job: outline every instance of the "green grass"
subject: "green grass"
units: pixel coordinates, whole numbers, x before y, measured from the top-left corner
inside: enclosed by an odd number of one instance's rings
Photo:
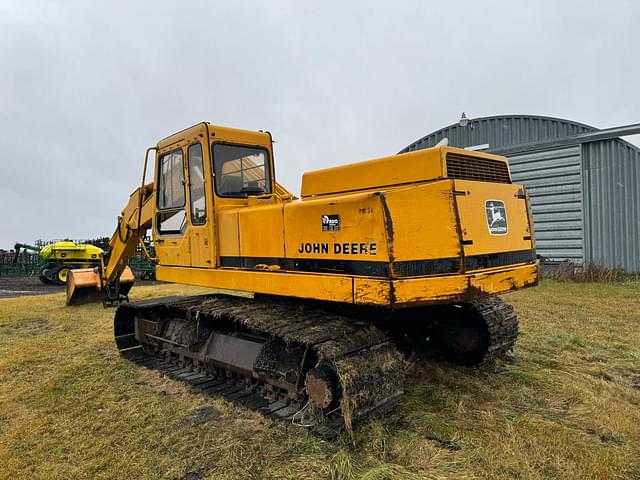
[[[67,478],[354,479],[374,480],[462,478],[640,478],[640,284],[578,284],[547,281],[537,288],[511,294],[504,298],[515,306],[521,318],[521,337],[511,359],[478,370],[422,361],[407,364],[408,380],[406,394],[392,418],[373,422],[333,443],[325,442],[296,427],[283,425],[222,401],[189,392],[183,385],[120,359],[113,345],[111,324],[114,311],[94,305],[65,309],[62,294],[0,300],[0,478]],[[182,293],[200,293],[206,290],[181,286],[135,287],[133,299]],[[194,410],[207,405],[215,407],[222,415],[203,423],[195,421]]]

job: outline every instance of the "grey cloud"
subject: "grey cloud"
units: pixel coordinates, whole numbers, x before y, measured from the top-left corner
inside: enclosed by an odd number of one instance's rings
[[[118,213],[139,181],[145,148],[168,134],[202,120],[243,128],[271,130],[276,140],[277,172],[282,183],[297,192],[303,171],[393,153],[424,134],[455,121],[462,110],[473,116],[509,113],[543,114],[564,117],[603,127],[638,122],[640,109],[636,81],[640,68],[631,55],[640,8],[635,2],[484,2],[462,1],[448,4],[416,1],[396,2],[226,2],[16,1],[0,4],[0,117],[2,157],[0,175],[1,247],[38,238],[109,236]]]

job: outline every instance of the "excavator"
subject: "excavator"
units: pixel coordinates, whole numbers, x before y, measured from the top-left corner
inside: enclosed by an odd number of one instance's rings
[[[332,435],[393,411],[403,395],[406,357],[442,358],[468,366],[503,358],[515,345],[519,324],[514,310],[497,295],[538,284],[538,267],[529,202],[524,186],[512,183],[507,158],[447,145],[304,173],[299,199],[276,181],[271,133],[211,125],[205,121],[167,137],[146,151],[141,186],[132,193],[110,241],[111,255],[99,268],[71,270],[67,278],[67,305],[76,305],[101,298],[108,304],[118,304],[114,320],[115,343],[122,356],[142,366],[159,370],[206,394],[225,398],[270,417],[305,426],[321,435]],[[127,264],[148,229],[153,233],[157,280],[215,288],[210,295],[159,298],[129,303],[128,294],[134,279]],[[153,151],[154,180],[146,184],[146,172]]]

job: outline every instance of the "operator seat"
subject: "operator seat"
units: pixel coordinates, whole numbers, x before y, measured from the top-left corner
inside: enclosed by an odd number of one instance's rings
[[[220,186],[220,191],[217,193],[224,195],[241,193],[243,186],[243,181],[239,175],[225,175],[222,179]]]

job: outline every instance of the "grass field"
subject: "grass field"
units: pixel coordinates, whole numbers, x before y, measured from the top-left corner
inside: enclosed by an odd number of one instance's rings
[[[515,306],[521,318],[521,338],[511,359],[476,370],[423,361],[407,363],[408,382],[404,398],[393,417],[370,424],[329,444],[299,428],[269,421],[252,412],[190,392],[180,384],[120,359],[112,343],[112,311],[97,305],[63,308],[63,294],[0,300],[0,478],[62,478],[290,479],[537,478],[601,478],[640,479],[640,283],[608,284],[578,284],[547,281],[537,288],[511,294],[504,298]],[[181,293],[202,293],[203,289],[168,285],[134,288],[134,299]]]

